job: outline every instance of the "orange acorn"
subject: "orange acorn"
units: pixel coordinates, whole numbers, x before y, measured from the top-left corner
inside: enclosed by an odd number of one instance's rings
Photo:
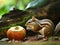
[[[26,30],[22,27],[20,26],[16,26],[14,27],[10,27],[12,28],[8,29],[7,34],[7,36],[9,40],[14,40],[12,39],[19,41],[23,40],[26,34]]]

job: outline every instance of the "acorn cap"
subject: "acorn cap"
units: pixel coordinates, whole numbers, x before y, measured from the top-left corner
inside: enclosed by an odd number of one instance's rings
[[[19,26],[14,26],[16,27],[12,27],[8,30],[15,31],[20,31],[24,29],[23,27]]]

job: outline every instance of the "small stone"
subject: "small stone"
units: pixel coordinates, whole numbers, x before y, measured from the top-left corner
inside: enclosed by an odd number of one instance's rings
[[[0,40],[2,41],[8,41],[8,38],[4,38],[2,39]]]
[[[54,40],[59,40],[59,38],[58,37],[54,37]]]

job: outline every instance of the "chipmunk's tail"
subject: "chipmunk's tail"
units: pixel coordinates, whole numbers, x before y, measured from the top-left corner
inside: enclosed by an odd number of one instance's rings
[[[60,21],[56,26],[54,33],[57,34],[60,30]]]

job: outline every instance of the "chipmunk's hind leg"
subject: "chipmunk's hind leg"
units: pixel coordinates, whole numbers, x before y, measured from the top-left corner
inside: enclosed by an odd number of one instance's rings
[[[44,27],[38,32],[41,33],[41,38],[42,36],[43,40],[48,40],[48,34],[49,32],[46,27]]]

